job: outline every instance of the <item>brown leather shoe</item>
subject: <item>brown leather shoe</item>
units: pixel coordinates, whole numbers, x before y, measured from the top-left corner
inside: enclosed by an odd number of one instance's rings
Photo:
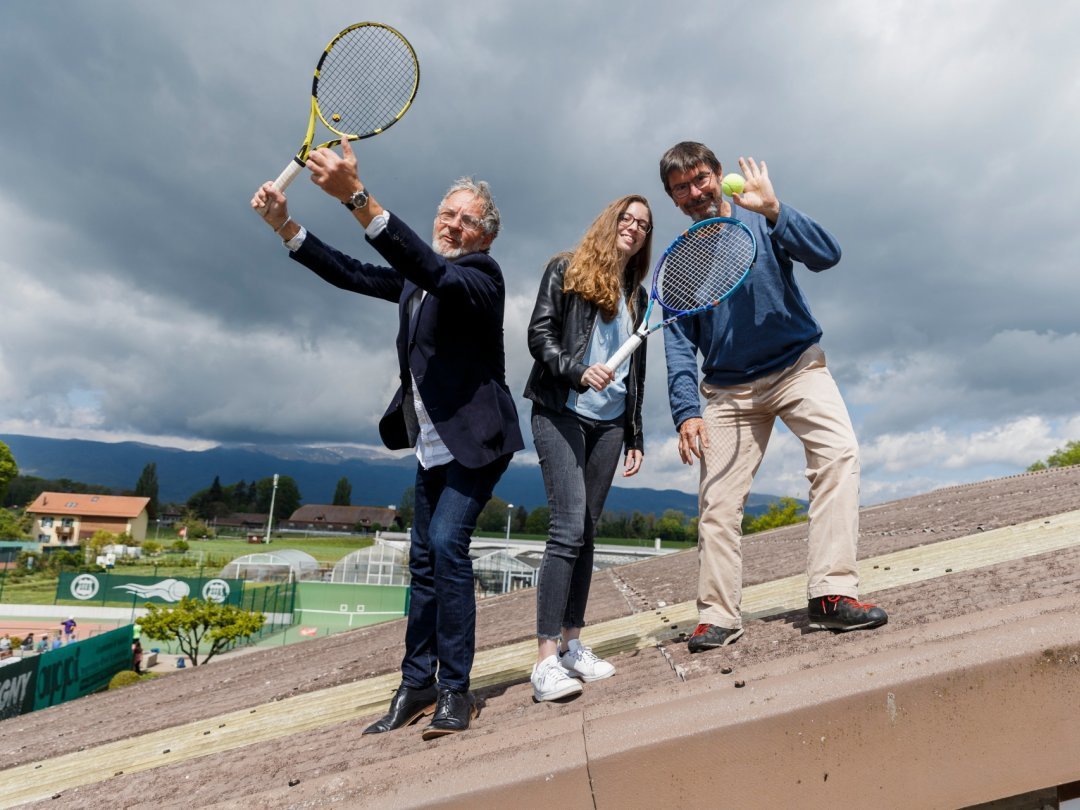
[[[456,692],[446,689],[440,689],[435,712],[432,722],[423,730],[422,735],[423,740],[429,740],[468,729],[471,721],[477,714],[477,709],[469,693]]]
[[[387,714],[364,730],[363,735],[382,733],[409,725],[434,709],[436,704],[437,692],[435,685],[418,689],[401,684],[396,691]]]

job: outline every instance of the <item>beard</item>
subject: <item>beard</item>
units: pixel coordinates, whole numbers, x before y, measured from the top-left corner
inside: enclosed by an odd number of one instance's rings
[[[435,253],[446,259],[455,259],[460,257],[471,251],[466,250],[464,242],[454,247],[449,247],[443,244],[439,237],[440,236],[436,228],[432,233],[431,246]]]
[[[452,248],[444,246],[437,237],[432,240],[431,247],[439,255],[447,259],[455,259],[465,255],[466,251],[463,246],[452,247]]]
[[[696,222],[720,216],[720,201],[712,197],[704,208],[693,210],[690,214],[691,218]]]

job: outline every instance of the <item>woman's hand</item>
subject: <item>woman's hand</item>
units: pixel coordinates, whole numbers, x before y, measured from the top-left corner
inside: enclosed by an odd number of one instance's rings
[[[614,371],[602,363],[597,363],[588,367],[581,378],[581,383],[597,391],[601,391],[614,380]]]

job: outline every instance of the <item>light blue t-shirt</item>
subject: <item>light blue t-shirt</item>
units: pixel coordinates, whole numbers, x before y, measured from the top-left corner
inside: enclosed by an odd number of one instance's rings
[[[604,421],[616,419],[625,412],[627,391],[626,382],[629,370],[628,361],[618,369],[614,380],[602,392],[590,389],[581,394],[571,389],[566,406],[574,412],[586,418]],[[598,312],[589,344],[582,361],[587,366],[607,361],[633,332],[633,323],[624,298],[620,297],[618,313],[610,322],[605,322]]]

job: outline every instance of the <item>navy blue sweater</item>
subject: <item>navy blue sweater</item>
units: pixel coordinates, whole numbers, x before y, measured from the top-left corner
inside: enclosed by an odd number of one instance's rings
[[[664,331],[670,405],[675,426],[701,414],[698,384],[697,352],[702,354],[701,373],[706,383],[725,387],[750,381],[791,366],[805,350],[819,341],[822,333],[794,278],[794,262],[799,262],[815,273],[834,266],[841,258],[840,246],[831,234],[800,211],[784,204],[773,227],[762,215],[736,208],[731,215],[745,223],[753,232],[758,246],[757,258],[743,286],[727,300],[711,311],[673,324]]]

